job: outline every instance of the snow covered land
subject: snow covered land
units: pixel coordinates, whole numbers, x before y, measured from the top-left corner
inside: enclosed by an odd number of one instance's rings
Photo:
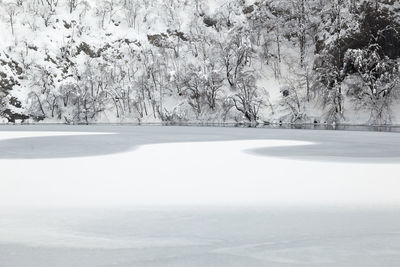
[[[394,0],[133,0],[0,0],[0,122],[56,122],[79,123],[102,122],[243,122],[254,123],[258,122],[317,123],[399,124],[400,62],[400,1]]]
[[[4,126],[0,128],[0,267],[105,266],[231,266],[361,266],[397,266],[400,262],[400,139],[398,133],[343,131],[293,130],[246,128],[172,127],[153,126]]]

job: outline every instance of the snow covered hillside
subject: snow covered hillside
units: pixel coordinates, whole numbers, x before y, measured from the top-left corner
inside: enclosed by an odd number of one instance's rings
[[[98,1],[69,0],[0,0],[0,122],[30,121],[79,123],[102,122],[246,122],[279,121],[293,123],[313,122],[324,123],[366,123],[381,124],[400,123],[399,113],[400,71],[400,2],[395,0],[364,0],[360,1],[320,0],[105,0]]]

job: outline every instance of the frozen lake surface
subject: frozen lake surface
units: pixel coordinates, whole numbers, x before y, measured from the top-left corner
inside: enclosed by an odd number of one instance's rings
[[[0,126],[0,267],[101,266],[299,266],[398,266],[400,262],[400,137],[399,133],[233,128],[135,126]]]

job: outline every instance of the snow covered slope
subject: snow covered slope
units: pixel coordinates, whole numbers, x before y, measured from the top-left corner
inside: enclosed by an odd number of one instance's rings
[[[36,121],[80,123],[99,122],[151,122],[158,121],[235,122],[280,121],[292,123],[315,122],[336,122],[385,124],[398,123],[400,82],[399,74],[400,42],[400,5],[398,1],[381,0],[377,1],[263,0],[259,1],[209,0],[105,0],[99,1],[65,0],[36,1],[2,0],[0,6],[0,29],[2,33],[0,44],[0,114],[3,122]]]

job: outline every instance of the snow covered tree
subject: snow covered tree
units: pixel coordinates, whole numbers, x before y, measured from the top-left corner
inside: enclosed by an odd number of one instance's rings
[[[3,3],[3,4],[7,14],[7,20],[10,26],[13,37],[15,34],[15,22],[17,15],[21,12],[20,7],[21,9],[20,5],[17,4],[19,3],[11,2],[10,2]]]
[[[362,108],[370,112],[370,123],[390,123],[392,115],[391,112],[391,106],[398,97],[400,92],[400,61],[396,60],[390,60],[387,56],[381,57],[379,53],[379,47],[374,45],[367,49],[350,49],[346,52],[345,59],[345,71],[349,74],[348,81],[349,91],[346,93],[351,96],[358,108]]]
[[[250,72],[245,75],[241,75],[238,81],[237,79],[236,88],[237,90],[231,98],[235,108],[243,115],[246,120],[253,124],[257,123],[259,119],[258,115],[261,107],[264,105],[264,101],[255,82],[255,78]]]

